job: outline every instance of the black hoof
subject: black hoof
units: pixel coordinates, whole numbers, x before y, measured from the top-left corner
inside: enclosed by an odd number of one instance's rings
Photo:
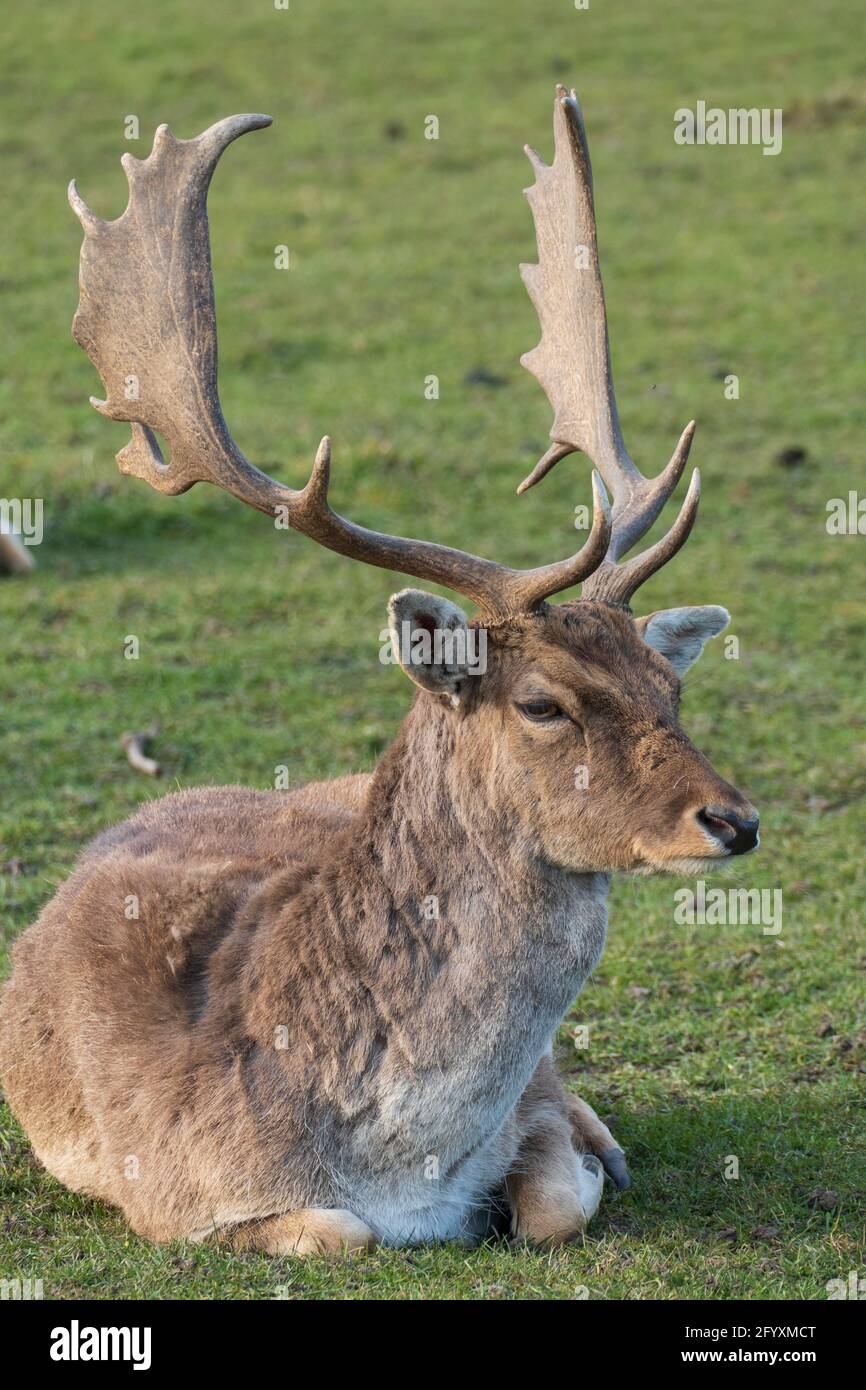
[[[624,1190],[630,1187],[631,1179],[624,1153],[619,1147],[610,1147],[602,1152],[600,1156],[605,1170],[617,1189]]]

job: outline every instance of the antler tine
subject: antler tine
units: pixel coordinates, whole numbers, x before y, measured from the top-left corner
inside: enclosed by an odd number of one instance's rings
[[[275,516],[282,507],[289,525],[330,549],[362,561],[446,586],[470,599],[493,619],[534,611],[549,595],[584,579],[602,560],[610,542],[611,516],[601,479],[594,479],[594,525],[584,547],[569,560],[530,571],[515,570],[449,547],[368,530],[334,513],[329,506],[330,440],[322,439],[309,482],[300,492],[277,482],[247,460],[232,439],[221,410],[217,386],[217,338],[206,205],[207,193],[215,165],[226,146],[241,134],[270,124],[270,117],[251,114],[223,119],[192,140],[177,140],[166,125],[159,127],[148,159],[122,158],[131,191],[127,210],[114,222],[103,222],[88,209],[72,183],[68,196],[86,231],[81,256],[81,297],[72,332],[97,367],[105,386],[106,400],[90,399],[105,417],[131,423],[132,439],[116,456],[121,471],[139,477],[164,494],[181,494],[199,481],[210,482],[264,513]],[[164,436],[170,447],[170,459],[164,459],[156,434]]]
[[[583,586],[582,598],[619,604],[628,606],[632,597],[641,586],[676,554],[688,538],[697,516],[700,498],[700,472],[695,469],[685,498],[675,521],[667,533],[653,545],[622,564],[606,559],[588,578]]]
[[[647,479],[638,473],[627,483],[618,481],[617,486],[614,513],[614,528],[610,558],[620,560],[652,526],[675,489],[688,459],[697,423],[691,421],[683,431],[668,465],[656,478]]]
[[[608,556],[584,587],[584,598],[630,594],[683,543],[694,520],[699,490],[694,478],[681,514],[668,536],[626,568],[614,579],[616,564],[649,530],[677,485],[688,458],[695,427],[694,421],[685,428],[668,466],[656,478],[646,478],[631,460],[622,438],[612,376],[603,287],[599,265],[591,167],[582,113],[576,93],[557,85],[554,112],[555,159],[549,167],[527,146],[537,181],[526,193],[533,212],[538,246],[538,265],[521,265],[521,275],[540,318],[542,340],[520,360],[540,381],[554,409],[553,443],[516,491],[524,493],[572,451],[583,451],[594,461],[613,497],[612,537]]]
[[[573,558],[523,573],[521,584],[521,607],[530,610],[549,597],[585,580],[594,573],[604,561],[611,541],[612,527],[612,513],[602,478],[597,471],[593,469],[592,478],[593,504],[593,525],[585,545]]]

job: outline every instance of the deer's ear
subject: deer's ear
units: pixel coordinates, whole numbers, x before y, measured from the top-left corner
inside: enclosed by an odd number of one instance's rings
[[[707,641],[721,632],[729,621],[728,611],[719,606],[701,606],[661,610],[636,620],[637,629],[645,642],[668,660],[681,677],[699,658]]]
[[[394,658],[415,684],[432,693],[449,697],[451,703],[458,706],[468,675],[468,628],[465,615],[459,607],[447,599],[417,589],[406,589],[390,597],[388,608],[389,627]]]

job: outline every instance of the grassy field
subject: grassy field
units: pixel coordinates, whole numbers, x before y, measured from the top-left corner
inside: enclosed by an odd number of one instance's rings
[[[88,2],[14,7],[4,21],[2,136],[0,496],[45,498],[45,535],[32,578],[0,581],[3,798],[0,802],[0,954],[45,902],[87,838],[167,788],[224,780],[269,787],[282,763],[295,781],[374,766],[410,701],[405,679],[376,659],[392,577],[337,558],[204,487],[172,500],[118,475],[112,458],[129,434],[88,409],[98,378],[70,338],[81,230],[64,199],[72,175],[92,209],[109,218],[126,205],[120,153],[146,154],[160,121],[187,137],[231,111],[267,110],[276,123],[227,152],[210,200],[225,412],[245,453],[293,485],[305,480],[321,433],[334,436],[334,505],[366,524],[435,538],[526,566],[567,554],[575,505],[588,499],[588,466],[576,455],[519,502],[513,490],[546,445],[549,406],[517,359],[538,337],[516,264],[534,258],[524,140],[548,154],[554,80],[579,89],[590,133],[615,370],[625,437],[643,470],[657,472],[689,417],[700,421],[693,457],[705,475],[702,514],[690,546],[646,588],[641,609],[714,601],[732,610],[739,660],[712,644],[688,687],[683,722],[717,767],[761,807],[763,850],[726,882],[784,891],[783,930],[676,926],[673,880],[623,880],[614,886],[608,950],[568,1021],[590,1024],[590,1049],[576,1052],[564,1029],[560,1057],[568,1082],[614,1123],[636,1178],[628,1194],[607,1194],[585,1245],[546,1255],[493,1248],[370,1254],[345,1265],[236,1256],[200,1247],[153,1248],[130,1234],[116,1214],[66,1192],[39,1168],[6,1108],[0,1109],[0,1277],[42,1278],[46,1297],[305,1298],[824,1298],[826,1281],[863,1269],[866,1178],[866,941],[863,933],[866,760],[864,537],[827,535],[825,502],[863,484],[865,303],[862,242],[866,57],[858,12],[843,0],[793,7],[784,0],[697,7],[690,0],[574,9],[569,0],[439,0],[438,4],[292,0],[288,11],[224,0],[109,6]],[[672,113],[697,102],[784,109],[784,150],[770,159],[756,147],[677,147]],[[117,746],[119,734],[159,720],[163,786],[134,774]],[[277,244],[290,246],[290,272],[273,268]],[[123,139],[127,115],[139,117],[141,140]],[[126,636],[139,637],[140,660],[123,659]],[[440,400],[424,399],[427,375],[439,375]],[[739,376],[739,400],[725,399],[724,377]],[[439,118],[439,141],[423,138],[429,114]]]

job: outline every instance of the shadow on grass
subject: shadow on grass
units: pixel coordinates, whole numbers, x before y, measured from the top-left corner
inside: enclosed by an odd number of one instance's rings
[[[796,1085],[742,1098],[727,1092],[704,1098],[683,1100],[628,1115],[617,1127],[616,1136],[626,1149],[633,1180],[631,1189],[610,1202],[610,1188],[590,1232],[596,1239],[608,1232],[639,1236],[650,1241],[660,1237],[673,1220],[684,1237],[700,1242],[724,1241],[729,1244],[776,1239],[807,1230],[822,1231],[831,1223],[855,1229],[863,1194],[858,1185],[858,1174],[837,1139],[857,1104],[855,1077],[830,1085]]]

